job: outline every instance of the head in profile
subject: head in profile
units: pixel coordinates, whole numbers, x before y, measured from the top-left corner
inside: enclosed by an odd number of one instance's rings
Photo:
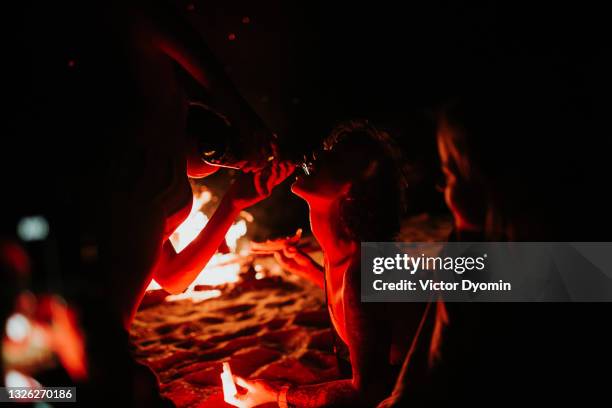
[[[465,113],[461,111],[461,105],[447,107],[440,115],[437,133],[437,141],[440,158],[441,168],[444,178],[443,192],[445,201],[455,220],[455,228],[462,233],[468,232],[479,233],[484,230],[487,217],[486,213],[494,210],[486,207],[494,204],[487,189],[487,180],[484,173],[486,171],[478,161],[480,155],[483,148],[482,143],[478,143],[478,135],[473,133],[473,129],[469,130],[465,127]]]
[[[292,187],[292,191],[307,202],[312,216],[325,214],[338,238],[351,241],[392,241],[399,231],[404,202],[403,198],[405,187],[402,164],[399,150],[387,133],[376,128],[366,121],[352,121],[338,125],[324,141],[322,148],[303,164],[304,174],[298,176]]]
[[[554,232],[554,226],[559,224],[562,205],[568,198],[563,198],[564,182],[569,185],[571,178],[571,157],[563,140],[567,122],[550,96],[542,97],[543,92],[530,89],[530,93],[520,91],[525,86],[496,92],[474,92],[471,96],[447,104],[441,111],[438,119],[437,142],[445,182],[444,189],[445,200],[454,217],[456,230],[459,234],[496,241],[542,239]]]

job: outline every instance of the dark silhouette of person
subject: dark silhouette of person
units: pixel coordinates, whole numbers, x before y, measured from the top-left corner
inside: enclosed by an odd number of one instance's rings
[[[445,179],[444,192],[445,201],[454,218],[455,229],[449,240],[465,242],[498,241],[562,241],[598,237],[581,220],[584,197],[590,196],[593,179],[585,178],[589,163],[576,158],[580,150],[570,137],[582,120],[579,111],[567,109],[569,89],[546,86],[547,81],[531,73],[519,75],[518,80],[472,89],[442,109],[439,119],[437,137],[440,160]],[[548,303],[446,303],[446,325],[436,327],[434,315],[427,319],[405,362],[394,391],[379,407],[391,407],[468,404],[479,407],[493,403],[558,403],[572,397],[592,402],[604,399],[605,387],[597,373],[599,367],[608,366],[610,360],[609,337],[601,323],[608,309],[606,304]],[[587,207],[598,208],[599,204],[586,202]],[[579,197],[568,197],[568,190]]]
[[[273,187],[291,172],[291,166],[280,163],[274,148],[275,138],[235,88],[221,66],[202,39],[170,1],[102,1],[82,2],[70,0],[54,4],[36,1],[20,5],[13,15],[18,24],[11,37],[16,47],[15,61],[19,62],[14,103],[18,108],[9,124],[14,145],[10,150],[21,165],[12,182],[14,207],[45,214],[54,220],[62,249],[63,266],[60,282],[67,299],[81,309],[80,321],[86,334],[90,381],[81,395],[138,406],[162,404],[155,391],[157,380],[145,367],[134,364],[129,355],[127,330],[146,287],[156,272],[170,291],[176,292],[186,285],[193,271],[204,266],[235,212],[266,197]],[[209,162],[209,138],[219,141],[209,128],[188,127],[189,118],[199,113],[187,96],[185,76],[201,87],[205,105],[222,115],[234,131],[241,150],[229,164],[245,172],[232,187],[209,229],[183,257],[170,252],[164,242],[190,211],[193,199],[188,176],[202,177],[214,172],[224,156],[214,154]],[[97,394],[103,387],[118,384],[116,393]]]

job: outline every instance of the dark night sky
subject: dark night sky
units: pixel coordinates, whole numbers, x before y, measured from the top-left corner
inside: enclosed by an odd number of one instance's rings
[[[545,95],[544,101],[560,97],[578,101],[595,118],[598,111],[605,112],[604,103],[609,84],[605,67],[610,66],[603,14],[589,7],[520,5],[516,2],[402,2],[390,1],[364,2],[287,2],[275,0],[265,2],[237,1],[181,1],[180,5],[220,59],[242,92],[258,112],[292,149],[314,146],[337,121],[352,118],[367,118],[390,130],[404,148],[404,153],[422,173],[420,187],[412,192],[410,200],[414,211],[439,207],[441,200],[434,190],[437,165],[430,112],[441,102],[458,94],[469,94],[479,88],[519,85],[536,94],[548,86],[557,94]],[[286,208],[293,211],[291,196],[281,195],[260,206],[264,209]],[[601,135],[575,135],[593,139],[590,143],[597,144]]]
[[[604,161],[597,155],[607,151],[599,143],[609,142],[606,120],[609,115],[610,56],[607,15],[602,8],[586,4],[574,5],[535,6],[530,2],[475,2],[463,3],[437,1],[417,2],[378,1],[374,2],[316,1],[179,0],[177,4],[207,41],[243,94],[273,130],[279,134],[288,150],[295,151],[314,146],[336,122],[351,118],[366,118],[391,131],[403,147],[405,155],[423,170],[423,188],[413,194],[414,211],[440,205],[440,197],[432,193],[437,167],[430,111],[439,103],[457,94],[469,94],[476,89],[528,82],[536,88],[546,81],[556,94],[547,96],[551,101],[559,95],[577,104],[576,112],[584,110],[590,130],[570,137],[575,145],[584,147],[581,160],[591,162]],[[29,36],[19,18],[13,30],[15,49],[6,52],[15,74],[8,75],[9,100],[18,108],[8,126],[24,134],[23,122],[28,123],[27,109],[36,102],[23,90],[33,86],[33,79],[44,85],[58,83],[45,72],[36,71],[42,56],[22,55],[21,38]],[[44,170],[48,174],[66,160],[52,160],[66,154],[67,143],[56,143],[58,132],[46,123],[36,123],[28,135],[13,138],[19,142],[15,150],[4,149],[5,156],[20,157],[23,179],[11,178],[18,187],[41,174],[41,169],[24,167],[23,163],[37,160],[25,155],[23,147],[39,146],[36,153],[51,165]],[[61,29],[71,38],[78,34],[74,27],[87,23],[87,18],[79,19],[78,10],[68,17],[59,11],[54,16],[54,4],[44,2],[48,15],[34,15],[38,9],[33,1],[23,19],[39,18],[48,30]],[[16,166],[6,165],[6,173],[15,172]],[[92,2],[93,12],[105,2]],[[97,101],[103,106],[114,101]],[[61,50],[63,44],[51,44]]]
[[[367,2],[286,2],[275,0],[265,2],[237,1],[189,1],[181,0],[180,4],[226,66],[230,74],[248,99],[275,130],[289,138],[306,129],[324,129],[336,120],[357,116],[396,122],[416,110],[429,107],[467,84],[486,76],[492,64],[516,64],[539,75],[538,71],[576,75],[568,80],[569,87],[581,81],[580,75],[590,77],[604,44],[606,25],[599,21],[598,12],[585,6],[578,9],[556,5],[552,8],[532,5],[521,6],[515,2],[502,5],[491,2],[470,2],[466,5],[453,5],[435,1],[402,3],[389,1]],[[248,24],[241,23],[244,17],[251,19]],[[505,74],[511,76],[513,71],[509,69]],[[236,39],[228,40],[232,33]]]

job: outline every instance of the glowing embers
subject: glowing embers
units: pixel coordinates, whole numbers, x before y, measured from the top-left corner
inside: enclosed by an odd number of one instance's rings
[[[190,299],[195,303],[196,303],[213,298],[221,296],[221,291],[217,290],[206,290],[204,291],[186,291],[186,292],[174,295],[170,295],[165,298],[165,300],[170,302],[175,301]]]

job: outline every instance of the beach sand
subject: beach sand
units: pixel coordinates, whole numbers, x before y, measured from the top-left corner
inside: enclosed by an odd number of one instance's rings
[[[257,279],[247,279],[221,288],[221,296],[196,303],[189,299],[171,302],[160,301],[164,295],[160,291],[148,293],[144,303],[148,305],[140,309],[131,330],[135,358],[147,365],[158,375],[162,394],[173,401],[177,407],[225,407],[222,396],[220,377],[223,361],[229,361],[233,373],[247,378],[258,378],[300,384],[316,383],[340,378],[333,349],[332,333],[322,291],[310,283],[293,276],[276,275]]]
[[[281,270],[271,257],[257,259],[257,263],[264,266],[264,271],[257,280],[253,268],[248,269],[253,259],[245,259],[245,271],[241,281],[214,288],[222,292],[219,297],[195,303],[191,299],[169,302],[163,300],[167,294],[160,290],[147,292],[131,329],[131,338],[134,356],[141,362],[149,366],[158,376],[162,395],[173,401],[178,408],[205,407],[227,407],[222,396],[220,375],[223,361],[229,361],[234,374],[248,378],[287,382],[295,385],[323,382],[341,378],[333,350],[333,336],[322,290],[309,282]],[[450,230],[449,221],[422,217],[407,221],[402,230],[402,241],[445,241]],[[321,253],[315,250],[313,254],[320,261]]]

